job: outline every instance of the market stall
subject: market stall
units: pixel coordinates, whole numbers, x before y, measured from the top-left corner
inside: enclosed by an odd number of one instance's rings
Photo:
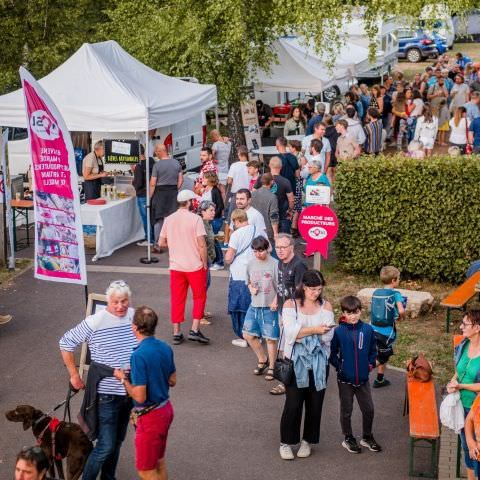
[[[85,44],[59,67],[43,78],[39,82],[55,103],[60,111],[70,132],[141,132],[147,139],[149,130],[165,127],[185,120],[212,107],[217,103],[215,86],[188,82],[161,74],[143,64],[130,55],[113,40],[94,44]],[[106,217],[115,213],[123,216],[114,220],[119,223],[125,222],[136,224],[136,219],[124,217],[138,213],[133,207],[135,202],[122,202],[131,204],[132,208],[119,210],[106,208],[100,210],[97,221],[86,225],[97,225],[103,229],[99,238],[101,251],[97,250],[97,257],[106,256],[102,253],[115,250],[107,246],[126,244],[127,239],[117,242],[109,237],[114,234],[114,230],[106,227]],[[0,97],[0,126],[26,128],[25,106],[21,89]],[[145,146],[147,156],[151,153],[147,142]],[[147,203],[150,198],[147,191]],[[131,235],[132,242],[135,235]]]

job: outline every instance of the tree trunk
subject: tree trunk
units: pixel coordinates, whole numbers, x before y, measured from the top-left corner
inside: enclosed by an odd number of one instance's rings
[[[240,104],[235,102],[234,104],[233,102],[228,104],[227,109],[227,123],[228,133],[232,143],[232,147],[230,157],[230,164],[237,160],[236,150],[238,146],[246,145],[245,135],[244,132],[241,115]]]

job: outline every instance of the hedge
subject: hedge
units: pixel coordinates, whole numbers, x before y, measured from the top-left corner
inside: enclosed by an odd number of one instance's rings
[[[458,157],[440,156],[419,160],[398,155],[389,157],[363,157],[355,161],[344,162],[338,167],[335,183],[335,206],[340,226],[335,246],[338,257],[347,270],[372,274],[378,272],[382,266],[391,264],[398,267],[404,276],[426,278],[431,280],[459,282],[465,278],[465,272],[472,261],[480,258],[480,156]]]

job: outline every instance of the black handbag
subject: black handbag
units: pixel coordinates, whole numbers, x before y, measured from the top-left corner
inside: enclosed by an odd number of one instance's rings
[[[293,383],[295,375],[294,374],[294,365],[293,361],[287,358],[280,357],[280,347],[284,331],[284,327],[283,326],[281,333],[280,339],[278,344],[277,355],[274,365],[273,377],[280,382],[286,386],[290,385]],[[295,349],[295,343],[292,350],[292,357]],[[297,306],[295,301],[294,301],[296,313],[297,313]]]

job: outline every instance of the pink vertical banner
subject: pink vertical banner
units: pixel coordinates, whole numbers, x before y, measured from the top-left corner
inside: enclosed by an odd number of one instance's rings
[[[70,283],[76,283],[85,285],[87,281],[77,173],[74,156],[74,151],[69,132],[59,111],[51,99],[29,72],[21,66],[20,73],[23,88],[31,154],[33,178],[33,197],[35,224],[35,267],[34,276],[39,279]]]

